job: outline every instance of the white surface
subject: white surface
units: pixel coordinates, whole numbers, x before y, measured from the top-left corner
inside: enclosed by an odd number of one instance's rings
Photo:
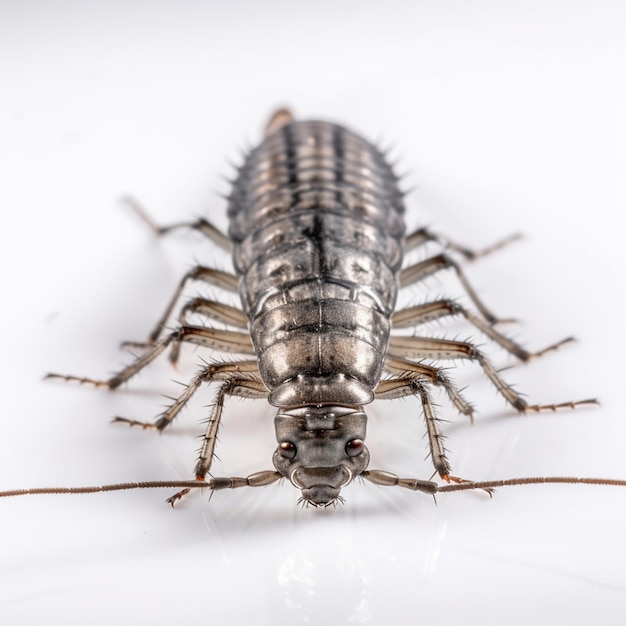
[[[264,121],[276,106],[287,103],[301,116],[343,121],[369,138],[395,143],[417,192],[408,197],[409,218],[478,247],[519,229],[527,238],[466,270],[488,304],[499,314],[524,320],[509,331],[536,348],[573,332],[581,343],[504,374],[536,402],[601,397],[603,407],[551,415],[514,416],[476,368],[466,364],[452,373],[481,411],[472,428],[439,396],[455,473],[474,479],[561,474],[626,478],[623,384],[625,101],[624,4],[617,2],[232,2],[5,2],[0,5],[1,119],[2,410],[0,420],[0,488],[191,477],[207,390],[164,436],[108,425],[113,414],[150,419],[176,387],[200,361],[189,349],[177,375],[163,359],[116,394],[41,381],[47,371],[103,376],[129,361],[118,342],[145,337],[184,270],[196,259],[228,268],[228,260],[192,233],[156,240],[116,199],[132,191],[163,224],[203,213],[225,227],[222,175],[241,147],[259,140]],[[459,624],[623,623],[626,604],[626,556],[623,536],[626,489],[548,486],[500,490],[492,500],[476,493],[440,496],[436,507],[427,496],[355,483],[345,490],[346,506],[327,511],[296,508],[298,492],[288,485],[190,498],[173,512],[162,502],[168,493],[140,492],[86,496],[16,498],[0,501],[0,619],[3,624],[192,624]],[[373,466],[424,479],[430,476],[417,400],[373,406],[368,440]],[[214,473],[238,476],[270,467],[273,447],[272,410],[261,402],[229,401]],[[463,326],[434,327],[438,335],[477,335]],[[455,280],[442,279],[428,284],[438,296]],[[512,363],[499,351],[492,352],[499,366]]]

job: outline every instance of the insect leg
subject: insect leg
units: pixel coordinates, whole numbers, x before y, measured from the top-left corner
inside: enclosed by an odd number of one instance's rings
[[[217,432],[221,418],[226,395],[235,396],[252,399],[261,399],[267,397],[267,390],[261,381],[248,378],[242,378],[232,375],[219,389],[208,424],[195,470],[196,479],[203,480],[210,470],[214,456]]]
[[[189,315],[196,314],[225,324],[231,326],[243,329],[247,328],[248,320],[246,316],[240,309],[215,301],[202,298],[195,298],[184,306],[179,315],[179,322],[183,325],[188,325],[187,319]],[[171,362],[175,364],[178,360],[180,349],[180,342],[176,342],[172,344],[169,358]]]
[[[194,313],[227,325],[242,329],[247,329],[248,325],[248,318],[240,309],[212,300],[201,298],[194,298],[182,308],[179,317],[180,325],[187,325],[187,316]]]
[[[239,361],[212,364],[204,368],[186,385],[184,390],[166,410],[162,412],[154,422],[146,422],[120,417],[114,418],[114,422],[123,423],[133,426],[140,426],[144,428],[154,428],[162,432],[173,421],[190,400],[202,384],[208,384],[215,380],[230,380],[236,377],[249,381],[253,381],[256,386],[260,382],[258,366],[256,360],[243,360]]]
[[[425,383],[434,382],[429,379],[435,372],[439,378],[443,373],[435,368],[414,364],[416,369],[405,368],[410,375],[400,376],[385,380],[380,382],[375,391],[377,399],[395,399],[412,395],[420,395],[428,435],[430,455],[435,469],[443,480],[460,484],[471,482],[465,479],[450,475],[451,469],[443,442],[444,437],[439,431],[437,424],[440,420],[436,415]],[[423,491],[427,493],[433,493],[433,487],[438,490],[434,483],[417,479],[402,479],[391,473],[378,470],[372,470],[369,475],[361,474],[367,479],[374,483],[386,486],[400,486],[417,491]],[[389,371],[397,368],[403,363],[410,363],[388,356],[384,367]],[[447,380],[447,384],[435,382],[445,387],[456,406],[454,394],[458,395],[458,391]],[[469,407],[471,417],[472,406],[460,400]],[[480,487],[491,494],[491,489]],[[423,373],[420,373],[420,367],[424,367]]]
[[[490,254],[521,238],[521,233],[515,233],[508,236],[481,250],[474,250],[459,244],[438,233],[433,232],[426,228],[421,228],[407,235],[405,242],[405,251],[407,252],[416,248],[428,242],[435,242],[462,255],[466,260],[474,260]]]
[[[205,481],[206,476],[209,472],[214,458],[214,451],[217,439],[217,434],[221,420],[223,411],[225,396],[230,395],[254,399],[267,397],[267,391],[262,382],[251,378],[240,378],[235,374],[231,374],[226,382],[219,389],[209,417],[207,421],[207,428],[202,443],[195,469],[195,480],[200,481]],[[166,500],[173,505],[190,491],[187,487]]]
[[[439,431],[437,424],[439,420],[435,413],[430,396],[424,384],[424,380],[414,376],[381,381],[375,392],[377,399],[394,399],[411,395],[418,395],[421,400],[428,437],[430,454],[435,470],[445,480],[457,480],[451,476],[451,467],[447,458],[442,435]]]
[[[238,293],[238,278],[233,274],[211,268],[201,266],[197,266],[188,271],[183,278],[174,292],[164,312],[158,321],[153,331],[150,333],[148,342],[153,343],[157,340],[167,320],[170,316],[184,289],[188,281],[193,280],[199,280],[210,284],[231,292]]]
[[[463,398],[460,390],[455,386],[442,369],[393,356],[387,354],[385,361],[384,368],[395,377],[381,381],[376,390],[377,394],[384,393],[386,398],[393,399],[393,394],[395,390],[406,385],[411,378],[428,382],[437,386],[443,387],[451,401],[461,414],[469,417],[473,422],[474,409],[473,405]],[[404,397],[405,394],[401,393],[398,397]]]
[[[422,281],[436,272],[447,269],[454,269],[463,287],[477,308],[489,323],[494,324],[501,320],[491,313],[488,308],[484,305],[474,290],[457,263],[449,256],[445,254],[441,254],[426,260],[404,268],[400,271],[399,280],[401,288]]]
[[[150,228],[156,234],[160,236],[180,228],[189,228],[200,232],[221,248],[227,252],[232,252],[232,243],[230,239],[209,221],[203,218],[200,218],[194,222],[184,222],[176,223],[166,226],[159,226],[140,203],[133,196],[125,196],[123,200]]]
[[[208,347],[217,351],[242,354],[255,354],[249,335],[245,333],[192,326],[183,326],[170,334],[139,357],[135,361],[107,380],[101,380],[69,375],[47,374],[45,378],[54,378],[61,379],[67,382],[74,382],[112,389],[116,388],[136,374],[154,360],[171,344],[175,342],[187,342]]]
[[[537,352],[529,352],[516,342],[496,331],[492,326],[476,315],[452,300],[440,300],[402,309],[393,313],[391,319],[393,328],[405,328],[415,326],[443,318],[461,315],[469,322],[503,348],[523,361],[542,356],[546,353],[554,350],[567,343],[574,341],[574,337],[568,337]]]
[[[555,410],[559,408],[574,408],[579,405],[590,404],[597,404],[597,400],[586,400],[544,405],[530,405],[508,384],[504,381],[483,354],[471,343],[441,339],[399,336],[391,336],[389,346],[389,354],[393,357],[397,356],[421,359],[468,359],[477,362],[494,385],[499,393],[505,398],[508,403],[520,412],[548,410]]]

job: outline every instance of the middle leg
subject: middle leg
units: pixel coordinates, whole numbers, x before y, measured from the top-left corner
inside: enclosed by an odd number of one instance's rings
[[[447,299],[427,303],[402,309],[393,313],[391,320],[393,329],[411,327],[448,317],[461,315],[479,330],[507,351],[523,361],[542,356],[548,352],[555,350],[565,344],[574,341],[574,337],[568,337],[537,352],[529,352],[516,342],[500,333],[482,319],[452,300]]]
[[[395,399],[412,395],[420,396],[428,438],[429,453],[435,469],[442,479],[448,481],[452,480],[456,482],[462,480],[451,475],[451,466],[446,455],[446,451],[443,441],[444,437],[439,430],[438,425],[439,419],[436,415],[431,399],[425,384],[425,378],[418,376],[407,376],[403,377],[397,377],[383,381],[376,387],[375,394],[376,399]]]

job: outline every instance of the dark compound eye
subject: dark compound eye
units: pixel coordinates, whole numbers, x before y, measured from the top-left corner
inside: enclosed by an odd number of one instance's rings
[[[345,450],[348,456],[353,457],[358,456],[362,452],[364,448],[364,444],[363,440],[359,439],[353,439],[346,444]]]
[[[296,446],[292,443],[288,441],[284,441],[279,444],[279,453],[285,458],[289,459],[293,459],[296,455],[296,450],[297,452]]]

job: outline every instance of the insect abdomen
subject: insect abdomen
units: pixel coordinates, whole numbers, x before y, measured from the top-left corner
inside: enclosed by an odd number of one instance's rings
[[[250,330],[262,378],[270,392],[270,402],[279,405],[331,403],[363,404],[373,398],[372,390],[380,379],[389,337],[389,317],[396,302],[397,276],[402,260],[402,242],[404,235],[403,204],[396,177],[381,152],[360,137],[338,125],[322,122],[292,122],[271,133],[246,159],[235,182],[229,204],[230,236],[234,243],[234,265],[240,277],[241,302],[250,322]]]

